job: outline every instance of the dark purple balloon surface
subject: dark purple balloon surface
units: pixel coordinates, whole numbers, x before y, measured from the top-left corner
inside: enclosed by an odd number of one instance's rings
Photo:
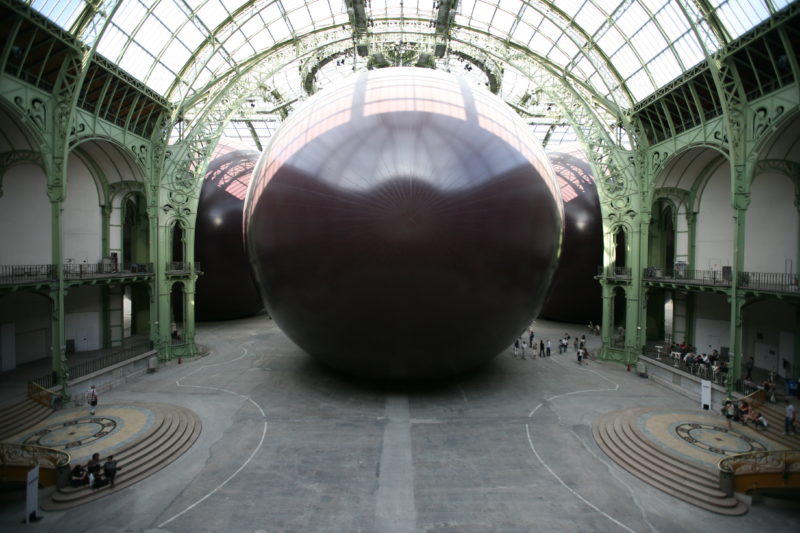
[[[571,153],[557,152],[547,153],[559,182],[564,209],[564,237],[558,267],[552,281],[548,295],[539,316],[551,320],[585,325],[591,322],[599,324],[602,318],[601,284],[593,278],[597,272],[597,266],[602,264],[603,248],[603,236],[602,217],[599,198],[590,166],[584,155],[578,151]]]
[[[246,201],[246,234],[249,253],[267,307],[281,329],[307,353],[329,366],[353,375],[390,380],[426,379],[453,375],[481,365],[505,350],[538,313],[555,266],[562,230],[562,213],[552,169],[525,125],[496,96],[445,73],[413,68],[394,68],[362,73],[346,83],[322,92],[289,117],[259,161]]]
[[[196,304],[195,312],[197,320],[225,320],[252,316],[264,308],[246,254],[243,232],[243,210],[246,193],[259,153],[253,150],[241,149],[227,144],[223,141],[217,146],[212,160],[208,167],[199,200],[195,234],[195,256],[204,274],[197,279],[195,300]]]

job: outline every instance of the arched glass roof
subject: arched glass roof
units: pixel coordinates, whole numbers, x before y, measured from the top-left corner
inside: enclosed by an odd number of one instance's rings
[[[794,0],[124,0],[27,0],[28,4],[65,29],[83,37],[92,20],[100,20],[110,13],[110,21],[96,41],[97,51],[161,95],[176,103],[205,94],[216,80],[223,79],[265,61],[287,46],[307,45],[319,51],[318,65],[282,64],[270,85],[285,103],[307,96],[309,83],[302,73],[312,71],[315,88],[367,66],[374,51],[391,52],[390,43],[395,43],[394,64],[402,63],[404,54],[416,46],[418,60],[424,50],[437,50],[429,65],[469,75],[488,86],[494,84],[502,97],[511,103],[528,97],[531,89],[514,67],[464,55],[455,44],[481,49],[488,42],[511,53],[524,54],[558,76],[577,82],[599,98],[623,110],[631,107]],[[339,52],[325,58],[323,52],[338,44]],[[370,52],[355,53],[362,46]]]
[[[514,46],[529,50],[565,72],[589,81],[599,94],[608,96],[623,84],[635,101],[646,96],[704,58],[704,46],[712,53],[728,40],[736,38],[783,7],[791,0],[525,0],[461,0],[454,5],[441,0],[368,0],[363,4],[369,32],[388,31],[390,21],[399,30],[434,33],[440,8],[455,9],[451,32],[466,34],[465,29],[486,32]],[[126,0],[119,5],[98,44],[98,51],[159,93],[169,97],[183,84],[189,92],[201,90],[208,81],[283,42],[306,38],[323,29],[352,24],[345,0]],[[31,6],[68,30],[74,30],[83,10],[96,0],[29,0]],[[113,8],[116,2],[105,2],[104,9]]]

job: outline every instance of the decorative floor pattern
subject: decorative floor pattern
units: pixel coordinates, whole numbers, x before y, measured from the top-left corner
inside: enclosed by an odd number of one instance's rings
[[[95,452],[104,457],[135,442],[151,430],[158,419],[157,407],[143,404],[131,404],[129,405],[111,405],[97,408],[95,415],[89,414],[86,408],[77,408],[65,409],[56,413],[41,423],[9,439],[9,442],[42,446],[63,450],[70,454],[72,462],[87,462]]]
[[[652,410],[640,414],[636,420],[637,429],[654,444],[668,452],[715,470],[719,460],[726,456],[742,453],[783,449],[781,445],[775,443],[755,430],[734,421],[731,428],[727,428],[727,419],[719,415],[703,412],[664,410]]]

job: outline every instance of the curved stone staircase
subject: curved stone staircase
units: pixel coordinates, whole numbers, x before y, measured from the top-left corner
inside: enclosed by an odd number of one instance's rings
[[[30,399],[26,399],[20,402],[3,407],[0,411],[0,442],[25,430],[34,426],[52,414],[54,410]]]
[[[86,487],[77,488],[69,486],[55,490],[48,499],[42,499],[40,505],[43,510],[53,511],[66,509],[98,499],[125,488],[148,477],[168,465],[190,448],[200,434],[202,427],[199,417],[192,411],[186,408],[165,404],[148,403],[142,405],[156,413],[156,420],[149,432],[124,448],[112,451],[119,467],[113,489],[108,485],[93,489]]]
[[[698,463],[669,453],[643,436],[636,423],[639,416],[653,408],[640,408],[607,413],[598,418],[593,425],[593,435],[600,448],[619,465],[637,477],[668,494],[694,505],[713,512],[726,515],[740,515],[747,512],[748,507],[734,497],[729,497],[720,489],[718,473]]]

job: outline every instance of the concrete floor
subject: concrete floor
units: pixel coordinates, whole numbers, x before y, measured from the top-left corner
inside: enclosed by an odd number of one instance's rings
[[[179,532],[183,533],[344,532],[634,532],[799,532],[799,506],[770,501],[756,504],[742,517],[723,517],[678,501],[625,472],[602,453],[591,436],[591,423],[600,413],[629,407],[672,406],[677,409],[699,409],[696,403],[661,388],[618,365],[595,362],[578,367],[573,351],[541,360],[513,359],[510,349],[477,373],[434,386],[407,388],[377,386],[343,378],[318,366],[281,333],[264,315],[240,321],[200,324],[197,341],[212,349],[209,356],[169,367],[103,394],[104,404],[149,401],[172,403],[192,408],[203,421],[203,431],[195,445],[175,463],[130,488],[67,512],[45,513],[42,522],[22,526],[23,500],[6,497],[0,506],[0,532]],[[555,341],[566,331],[573,335],[586,333],[586,327],[537,321],[535,334]],[[590,351],[598,348],[600,337],[588,336]]]

